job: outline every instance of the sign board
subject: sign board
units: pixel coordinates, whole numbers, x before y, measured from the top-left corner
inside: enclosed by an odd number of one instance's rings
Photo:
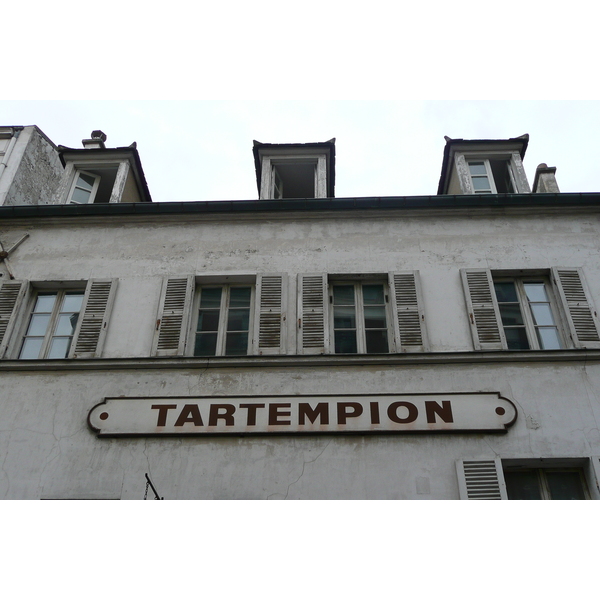
[[[496,392],[456,393],[349,395],[198,397],[165,397],[107,398],[91,410],[88,417],[89,426],[101,436],[155,435],[304,434],[424,432],[458,432],[475,431],[503,432],[514,423],[518,414],[513,403]]]

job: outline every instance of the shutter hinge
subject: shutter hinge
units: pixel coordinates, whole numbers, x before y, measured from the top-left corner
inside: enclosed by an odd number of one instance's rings
[[[160,327],[161,319],[157,319],[156,324],[156,330],[159,330]]]
[[[471,319],[471,324],[475,325],[474,320],[473,313],[469,313],[470,321]]]
[[[299,318],[298,321],[298,328],[301,329],[301,318]]]

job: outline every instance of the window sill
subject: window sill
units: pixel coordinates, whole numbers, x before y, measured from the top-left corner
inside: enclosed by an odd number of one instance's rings
[[[282,355],[202,358],[194,357],[162,357],[32,360],[0,360],[0,372],[71,371],[82,371],[144,369],[176,369],[237,368],[283,368],[287,369],[313,367],[344,367],[380,365],[398,366],[440,364],[450,365],[455,364],[502,363],[518,364],[522,363],[589,362],[600,362],[600,349],[570,349],[566,350],[488,351],[415,353],[407,354],[350,355]]]

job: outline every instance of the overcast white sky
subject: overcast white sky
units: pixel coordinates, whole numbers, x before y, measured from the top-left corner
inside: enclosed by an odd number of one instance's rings
[[[446,135],[457,138],[507,138],[529,133],[531,137],[524,163],[530,184],[540,161],[557,167],[557,180],[562,191],[585,192],[600,190],[596,180],[600,107],[596,70],[595,20],[580,18],[588,10],[581,0],[573,0],[565,6],[538,1],[505,0],[501,10],[485,9],[480,1],[465,0],[459,5],[434,2],[408,7],[375,0],[364,5],[343,5],[329,0],[305,0],[302,5],[260,0],[249,4],[196,4],[175,0],[166,7],[128,0],[105,0],[102,11],[67,0],[60,6],[25,2],[2,10],[7,52],[2,64],[0,125],[38,125],[55,143],[78,148],[94,128],[104,130],[109,148],[136,142],[154,202],[257,198],[251,142],[312,142],[337,138],[336,197],[436,194]]]

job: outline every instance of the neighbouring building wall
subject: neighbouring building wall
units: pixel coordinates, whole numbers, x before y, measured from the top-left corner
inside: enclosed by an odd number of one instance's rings
[[[52,204],[54,195],[59,185],[63,170],[56,147],[51,143],[36,126],[28,126],[21,130],[11,158],[11,169],[4,174],[10,182],[5,195],[3,203],[0,197],[0,205],[25,205]]]

